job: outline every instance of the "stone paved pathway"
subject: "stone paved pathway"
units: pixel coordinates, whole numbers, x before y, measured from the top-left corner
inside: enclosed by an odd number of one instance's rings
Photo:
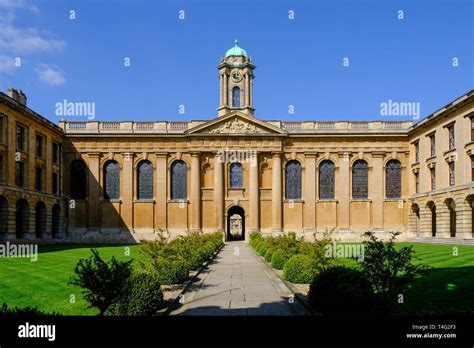
[[[275,275],[253,251],[249,245],[243,242],[228,242],[214,260],[199,276],[199,280],[190,286],[182,299],[180,307],[174,310],[170,315],[303,315],[307,314],[296,301],[290,301],[291,293],[284,283]]]

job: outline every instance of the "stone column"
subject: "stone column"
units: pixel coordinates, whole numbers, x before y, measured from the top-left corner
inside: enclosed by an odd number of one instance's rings
[[[473,238],[472,231],[472,213],[471,202],[467,202],[466,200],[462,199],[458,199],[456,202],[456,238],[462,239],[466,239]]]
[[[249,106],[249,76],[247,73],[245,76],[245,106]]]
[[[450,212],[448,207],[445,202],[439,201],[437,202],[436,203],[436,218],[437,232],[436,237],[441,238],[450,238]]]
[[[224,104],[223,101],[223,87],[224,83],[223,78],[223,74],[220,74],[219,78],[220,80],[220,97],[219,95],[220,99],[219,106],[222,106]]]
[[[191,230],[196,231],[201,231],[201,194],[200,171],[200,153],[191,153],[191,205],[192,213],[191,226]]]
[[[252,89],[253,89],[252,82],[252,77],[250,73],[249,78],[249,104],[251,107],[253,102]]]
[[[122,154],[123,164],[122,174],[121,179],[121,210],[120,208],[122,223],[122,228],[129,231],[133,231],[133,189],[134,165],[133,167],[134,159],[134,154],[129,152]]]
[[[305,232],[315,232],[316,224],[316,161],[317,153],[305,153],[305,178],[303,198],[304,200],[304,225],[303,225]]]
[[[383,184],[384,180],[383,161],[385,154],[384,152],[372,152],[372,169],[369,173],[369,197],[372,201],[371,207],[372,213],[371,225],[372,229],[383,229],[383,221],[384,199]]]
[[[258,153],[255,153],[255,157],[252,156],[250,163],[249,182],[249,232],[258,231],[260,227],[259,220],[260,201],[259,200],[259,170]],[[248,239],[249,233],[246,234],[246,239]]]
[[[217,153],[214,160],[214,200],[216,215],[216,230],[219,232],[224,232],[224,182],[223,174],[224,176],[223,168],[223,162],[219,153]]]
[[[101,189],[100,188],[100,172],[99,153],[88,153],[89,162],[88,160],[89,174],[88,179],[89,183],[88,187],[89,189],[87,201],[88,203],[88,230],[100,230],[100,206],[99,201]]]
[[[167,178],[168,174],[167,161],[167,153],[156,153],[156,186],[155,190],[156,194],[155,198],[156,200],[155,210],[156,218],[154,224],[154,229],[160,229],[163,231],[167,231],[167,203],[168,193],[167,186],[168,188]]]
[[[282,225],[282,169],[281,154],[282,153],[278,152],[273,153],[272,166],[272,232],[283,232]]]
[[[350,230],[350,162],[351,153],[347,152],[339,152],[339,169],[337,175],[335,179],[336,191],[336,197],[335,197],[338,201],[338,228],[344,230]]]
[[[227,73],[225,73],[223,74],[224,82],[224,105],[228,105],[228,88],[227,77]]]

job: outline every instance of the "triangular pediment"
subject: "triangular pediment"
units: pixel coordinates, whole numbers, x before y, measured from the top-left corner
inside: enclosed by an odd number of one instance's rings
[[[188,130],[185,134],[192,135],[204,134],[215,135],[221,134],[224,135],[288,135],[287,131],[283,130],[264,121],[259,120],[238,111],[234,111],[224,116],[214,119]]]

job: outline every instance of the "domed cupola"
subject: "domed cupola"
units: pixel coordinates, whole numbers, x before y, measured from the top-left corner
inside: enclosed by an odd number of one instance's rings
[[[228,50],[227,51],[225,56],[226,58],[234,56],[241,56],[248,57],[247,52],[242,48],[238,46],[238,41],[236,38],[234,42],[234,47]]]

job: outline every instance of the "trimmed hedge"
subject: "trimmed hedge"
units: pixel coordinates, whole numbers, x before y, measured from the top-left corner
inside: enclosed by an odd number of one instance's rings
[[[265,261],[270,262],[271,262],[272,257],[275,250],[273,249],[268,249],[265,254],[264,257]]]
[[[217,232],[212,234],[206,234],[194,232],[175,239],[169,242],[160,234],[160,239],[150,242],[143,242],[140,249],[148,257],[145,261],[139,262],[143,270],[156,273],[159,283],[165,285],[181,283],[185,281],[189,278],[189,271],[197,269],[217,251],[223,244],[222,234]]]
[[[294,283],[308,284],[312,282],[316,276],[318,272],[317,264],[312,258],[307,255],[302,254],[298,254],[291,257],[285,264],[283,268],[283,273],[282,275],[284,279]]]
[[[265,256],[266,250],[267,252],[267,248],[265,244],[266,243],[262,243],[259,248],[258,252],[262,257]]]
[[[288,257],[287,257],[285,252],[279,249],[277,249],[273,254],[271,260],[271,266],[276,269],[281,270],[282,270],[286,262],[288,261]]]
[[[151,316],[156,315],[158,311],[163,305],[163,294],[161,290],[161,286],[158,278],[156,274],[143,272],[138,272],[133,274],[129,281],[128,288],[125,296],[121,298],[118,302],[113,304],[108,314],[115,315],[138,316]]]
[[[310,286],[308,298],[311,308],[326,315],[345,313],[352,313],[371,312],[376,304],[373,290],[366,276],[360,270],[339,266],[333,266],[321,271],[315,278]]]

